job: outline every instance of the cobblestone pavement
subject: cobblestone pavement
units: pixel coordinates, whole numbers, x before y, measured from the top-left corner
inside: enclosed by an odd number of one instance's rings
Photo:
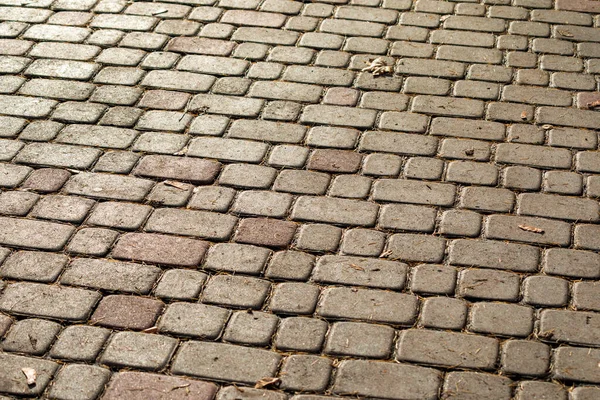
[[[600,154],[598,143],[600,119],[600,0],[311,0],[163,0],[156,2],[113,0],[0,0],[0,400],[21,398],[78,399],[320,400],[322,395],[392,399],[551,400],[600,400]],[[35,384],[26,382],[35,370]]]

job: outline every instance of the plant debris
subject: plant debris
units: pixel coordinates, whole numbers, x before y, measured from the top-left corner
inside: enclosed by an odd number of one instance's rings
[[[26,367],[21,369],[27,380],[27,385],[32,386],[36,385],[37,374],[36,370],[32,368]]]
[[[171,180],[167,180],[162,183],[168,186],[174,187],[181,190],[187,190],[188,188],[188,186],[186,184]]]
[[[372,72],[373,76],[377,76],[389,74],[393,74],[393,66],[387,64],[383,58],[379,57],[372,61],[370,65],[366,67],[361,70],[363,72]]]
[[[280,378],[274,377],[265,377],[256,382],[254,388],[258,389],[270,387],[276,387],[280,384],[281,380]]]
[[[598,107],[600,107],[600,100],[596,100],[585,104],[586,108],[591,109]]]
[[[154,326],[143,330],[142,332],[144,333],[148,333],[152,334],[153,333],[157,333],[158,331],[158,327],[156,326]]]
[[[546,231],[543,231],[545,230],[535,227],[528,226],[526,225],[521,224],[517,226],[522,230],[535,233],[542,234]]]

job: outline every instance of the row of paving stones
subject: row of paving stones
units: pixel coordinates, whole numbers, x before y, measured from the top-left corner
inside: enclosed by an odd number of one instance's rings
[[[209,400],[215,398],[219,400],[242,398],[265,398],[269,400],[285,400],[288,396],[282,392],[231,386],[219,387],[212,383],[174,376],[159,375],[141,372],[121,372],[113,374],[107,368],[82,364],[69,364],[61,368],[55,362],[18,356],[0,355],[4,360],[6,376],[14,381],[8,388],[12,393],[34,395],[42,392],[52,377],[56,375],[55,381],[48,391],[49,398],[55,399],[76,398],[94,398],[104,392],[102,399],[140,399],[168,397],[174,399],[195,398]],[[567,393],[565,388],[556,383],[535,381],[521,381],[516,388],[512,387],[516,384],[507,377],[476,372],[449,372],[444,376],[440,370],[404,364],[346,360],[339,362],[330,390],[332,394],[355,395],[375,395],[381,398],[437,399],[439,394],[448,399],[461,399],[466,395],[501,400],[510,399],[514,390],[518,398],[533,398],[541,395],[548,398],[566,399]],[[202,356],[202,369],[193,372],[202,377],[209,370],[210,378],[222,380],[235,376],[251,376],[274,375],[282,357],[276,353],[198,342],[187,342],[182,347],[173,366],[175,373],[187,372],[188,357]],[[285,388],[308,387],[328,387],[332,368],[330,361],[322,357],[297,355],[286,357],[281,368],[281,386]],[[22,365],[34,366],[39,372],[39,383],[34,389],[28,388],[20,382],[19,369]],[[581,386],[571,391],[571,400],[589,400],[598,395],[598,388],[591,386]],[[579,349],[563,347],[557,358],[560,368],[575,368],[569,355],[580,355]],[[293,400],[315,400],[328,397],[306,394],[293,396]],[[255,361],[264,361],[267,365],[258,369]],[[243,366],[237,364],[240,359],[248,363]]]

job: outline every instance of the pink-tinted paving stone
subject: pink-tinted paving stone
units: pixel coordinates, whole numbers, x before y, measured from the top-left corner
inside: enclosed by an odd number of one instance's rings
[[[141,330],[149,328],[153,326],[164,306],[164,304],[160,301],[147,298],[123,295],[111,295],[103,298],[91,318],[91,322],[97,325],[105,326],[115,328]]]
[[[267,246],[272,247],[285,247],[292,241],[296,228],[296,224],[291,222],[262,218],[250,218],[241,221],[234,239],[236,242]]]
[[[596,0],[556,0],[556,10],[573,11],[592,13],[600,13],[600,3]]]
[[[216,177],[220,170],[221,164],[215,161],[196,158],[181,157],[157,155],[149,155],[144,157],[135,169],[134,174],[147,177],[154,177],[168,179],[174,179],[199,183],[211,183]]]
[[[361,163],[362,157],[360,154],[350,151],[318,149],[313,152],[308,162],[308,169],[323,171],[349,173],[356,172],[359,168]]]
[[[47,168],[43,168],[33,171],[23,184],[22,187],[36,191],[43,192],[56,192],[61,188],[71,175],[68,171],[61,169]]]
[[[166,235],[141,233],[129,233],[120,238],[112,252],[114,258],[148,262],[150,263],[174,265],[189,266],[194,266],[199,264],[203,257],[208,247],[208,243],[203,241]]]
[[[600,109],[600,92],[582,92],[577,94],[577,104],[578,108],[583,109]]]
[[[213,399],[218,388],[215,384],[196,380],[155,374],[128,371],[115,374],[109,383],[102,400],[115,400],[119,399],[138,400],[209,400]]]

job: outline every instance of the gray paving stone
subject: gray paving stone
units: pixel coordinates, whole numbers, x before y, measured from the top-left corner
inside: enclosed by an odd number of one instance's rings
[[[441,297],[429,297],[423,303],[418,325],[429,328],[460,330],[465,326],[467,315],[467,304],[464,300]]]
[[[486,232],[485,237],[489,239],[522,241],[528,243],[536,243],[566,246],[571,242],[570,233],[570,225],[565,222],[533,217],[493,215],[487,218],[486,225]],[[535,229],[540,229],[544,232],[536,232]],[[533,231],[529,228],[534,228]]]
[[[82,325],[72,325],[65,328],[60,334],[56,340],[49,353],[52,358],[65,359],[79,361],[93,362],[96,358],[109,336],[111,331],[105,328]]]
[[[409,361],[427,364],[452,367],[458,365],[464,368],[474,368],[486,370],[494,369],[498,352],[498,339],[463,333],[438,331],[423,329],[408,329],[400,333],[396,357],[397,361]]]
[[[321,348],[329,325],[323,320],[309,318],[295,317],[282,319],[274,342],[277,349],[284,350],[295,350],[309,352],[318,352]]]
[[[225,275],[216,275],[209,280],[203,291],[202,300],[204,303],[224,305],[226,306],[249,309],[260,309],[270,291],[271,287],[270,282],[265,280],[243,276]]]
[[[599,340],[597,329],[593,328],[600,322],[597,313],[590,312],[563,310],[544,310],[540,315],[540,320],[538,336],[546,340],[554,342],[565,342],[573,344],[593,346],[597,346]]]
[[[388,358],[392,347],[392,343],[394,336],[394,330],[389,327],[362,323],[350,322],[337,322],[332,325],[325,345],[324,352],[330,355],[342,355],[372,358]]]
[[[41,395],[54,375],[60,364],[51,361],[21,356],[2,353],[0,357],[2,368],[2,373],[0,376],[0,384],[3,392],[8,394],[32,396]],[[26,378],[21,368],[34,368],[37,374],[36,385],[27,385]]]
[[[256,312],[238,311],[233,314],[228,323],[223,335],[223,340],[234,343],[245,344],[245,345],[268,346],[275,332],[278,321],[277,317],[269,313]]]
[[[362,201],[354,200],[302,196],[297,201],[292,212],[292,219],[299,220],[305,220],[319,222],[337,223],[347,225],[372,226],[375,222],[378,206],[374,204]]]
[[[520,276],[511,272],[482,269],[473,269],[462,270],[459,275],[457,293],[464,297],[470,298],[496,300],[497,301],[508,301],[515,302],[519,300],[520,286]]]
[[[152,181],[137,178],[120,176],[111,174],[93,173],[80,173],[72,177],[65,186],[65,192],[72,194],[77,194],[97,198],[121,200],[138,201],[142,200],[150,190],[153,185]]]
[[[375,182],[373,189],[373,199],[379,201],[387,201],[418,204],[448,206],[454,203],[455,191],[455,187],[453,184],[433,183],[428,183],[411,180],[382,179]]]
[[[312,278],[315,282],[361,286],[378,288],[401,289],[405,286],[407,270],[407,265],[401,262],[344,256],[325,255],[319,258],[313,271]]]
[[[111,374],[110,370],[95,366],[91,366],[82,364],[71,364],[62,368],[59,372],[49,392],[49,397],[53,399],[90,398],[97,396],[101,393]]]
[[[182,336],[197,337],[209,339],[215,339],[219,337],[231,312],[226,309],[218,307],[201,304],[195,304],[176,302],[168,305],[158,324],[158,328],[159,332]]]
[[[449,261],[453,264],[469,266],[478,266],[487,268],[506,269],[515,271],[532,272],[537,270],[540,257],[540,252],[538,248],[532,246],[491,240],[477,240],[459,239],[452,242],[450,246]]]
[[[390,236],[386,250],[386,258],[393,260],[427,262],[435,263],[439,262],[443,259],[446,244],[446,240],[442,238],[424,235],[404,233],[400,233]]]
[[[253,384],[260,379],[274,375],[280,361],[281,356],[274,352],[226,344],[189,341],[183,344],[174,360],[171,371],[176,374],[183,374],[214,379]]]
[[[33,283],[18,282],[7,286],[0,298],[0,310],[19,315],[37,316],[74,321],[81,321],[86,319],[101,296],[98,292],[88,290]]]
[[[571,347],[564,346],[557,349],[555,355],[555,360],[552,372],[554,378],[558,379],[591,383],[597,384],[599,380],[598,372],[594,366],[596,366],[599,353],[599,349],[591,349]]]
[[[433,369],[401,364],[395,364],[361,360],[346,360],[340,365],[338,374],[335,379],[333,389],[334,393],[341,394],[357,393],[361,395],[383,398],[396,398],[400,396],[406,398],[435,399],[437,395],[441,381],[441,376],[439,372]]]
[[[118,332],[112,336],[108,343],[99,360],[101,364],[117,367],[128,367],[149,370],[158,370],[163,368],[167,364],[173,353],[177,345],[177,340],[169,337],[145,333],[135,332]]]
[[[545,374],[548,370],[550,363],[551,348],[545,344],[537,342],[525,340],[509,340],[504,343],[502,347],[502,353],[501,358],[502,370],[507,373],[530,376],[540,376]]]
[[[24,319],[14,323],[6,335],[2,343],[2,349],[7,352],[16,352],[34,355],[43,355],[48,349],[62,327],[59,323],[40,319]]]
[[[320,304],[318,305],[316,313],[321,316],[328,318],[343,318],[387,323],[397,325],[411,325],[416,316],[417,298],[411,295],[380,290],[368,289],[356,289],[344,287],[331,287],[324,290],[322,296]],[[394,305],[393,307],[381,307],[383,304]]]
[[[469,329],[474,332],[493,334],[501,336],[520,337],[526,337],[533,331],[534,309],[529,307],[511,304],[478,302],[472,306],[470,312],[470,316]]]
[[[60,280],[63,284],[115,291],[128,292],[141,294],[145,294],[149,293],[158,277],[160,269],[156,267],[130,263],[80,258],[73,260],[69,266],[62,275]]]
[[[511,389],[512,381],[508,378],[503,376],[473,372],[452,372],[447,374],[444,383],[442,395],[447,399],[459,399],[467,396],[484,400],[507,400],[511,398],[512,388]]]

